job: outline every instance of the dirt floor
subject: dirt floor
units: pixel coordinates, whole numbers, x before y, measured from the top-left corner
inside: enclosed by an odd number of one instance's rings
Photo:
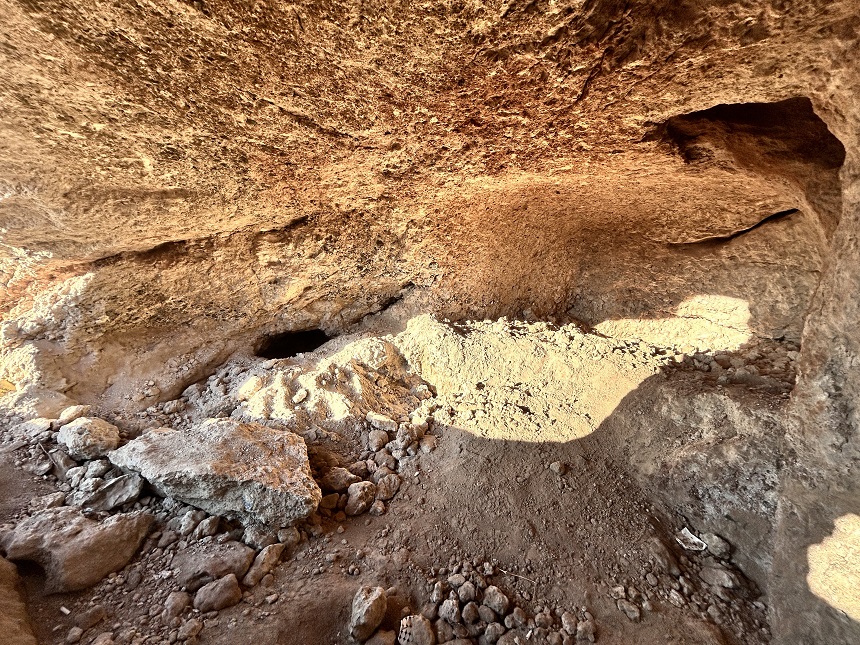
[[[313,353],[279,360],[238,355],[198,386],[188,388],[178,404],[161,404],[133,417],[104,415],[132,435],[163,424],[181,428],[208,416],[231,416],[301,433],[308,444],[315,473],[370,457],[366,411],[373,410],[401,420],[425,419],[434,440],[415,455],[401,454],[396,467],[403,482],[382,515],[347,516],[323,509],[302,527],[303,542],[289,549],[270,577],[246,591],[240,604],[201,617],[195,609],[181,620],[202,619],[199,643],[347,643],[352,598],[363,583],[389,589],[389,611],[382,627],[396,630],[401,614],[426,611],[434,583],[464,568],[480,572],[486,583],[498,586],[531,618],[548,613],[552,627],[527,626],[511,631],[524,642],[544,643],[560,632],[563,612],[594,620],[598,643],[767,643],[766,598],[756,583],[745,578],[730,555],[683,549],[675,537],[690,524],[635,472],[635,460],[623,461],[631,438],[620,413],[652,416],[650,429],[657,434],[669,428],[652,389],[684,392],[690,399],[709,393],[741,401],[752,396],[758,409],[769,399],[778,410],[793,377],[787,358],[783,370],[751,381],[729,363],[718,384],[718,360],[767,368],[788,351],[778,344],[737,363],[741,352],[709,352],[686,357],[668,348],[586,332],[577,326],[507,321],[451,324],[425,316],[413,319],[399,335],[338,337]],[[179,553],[203,553],[225,539],[241,537],[227,522],[215,538],[181,539],[159,548],[166,522],[185,514],[188,508],[147,494],[143,499],[160,521],[132,563],[88,591],[47,595],[37,568],[24,568],[31,615],[40,643],[60,643],[91,606],[104,606],[104,618],[84,632],[81,643],[111,631],[115,643],[174,642],[179,632],[161,617],[167,594],[180,588],[170,563]],[[28,475],[27,445],[2,454],[4,517],[13,518],[26,510],[30,499],[54,490],[53,477]],[[730,572],[733,588],[711,586],[699,574],[712,565]],[[672,452],[671,438],[657,436],[640,447]],[[258,377],[253,396],[241,386]]]

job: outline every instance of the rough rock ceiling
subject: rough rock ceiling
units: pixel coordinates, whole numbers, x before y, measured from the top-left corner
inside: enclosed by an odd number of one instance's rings
[[[772,610],[777,633],[849,634],[856,629],[810,599],[802,551],[828,534],[836,518],[858,510],[850,473],[858,460],[855,361],[860,352],[857,254],[860,19],[853,1],[767,2],[702,1],[336,2],[0,2],[0,263],[3,358],[1,377],[20,397],[68,397],[130,412],[176,395],[236,351],[258,347],[266,336],[294,329],[352,330],[395,327],[421,311],[459,319],[510,316],[561,322],[579,319],[607,334],[682,344],[653,321],[701,319],[713,326],[696,342],[714,347],[741,332],[757,339],[803,341],[799,378],[780,451],[789,465],[781,476],[773,573],[786,599]]]

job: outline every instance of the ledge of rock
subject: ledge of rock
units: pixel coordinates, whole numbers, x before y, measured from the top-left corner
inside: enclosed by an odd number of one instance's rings
[[[63,507],[44,510],[22,521],[11,531],[0,537],[0,546],[9,560],[26,560],[35,562],[43,568],[47,576],[47,589],[52,592],[64,592],[80,590],[94,585],[107,575],[124,567],[136,552],[149,530],[154,518],[148,513],[117,514],[100,523],[86,517],[78,508]]]
[[[163,428],[151,431],[109,454],[109,459],[120,468],[140,473],[160,494],[177,499],[200,508],[212,514],[238,519],[246,523],[267,525],[273,527],[286,527],[310,515],[317,507],[321,498],[321,491],[311,475],[306,446],[302,438],[292,433],[279,431],[257,424],[221,419],[209,419],[184,431]]]
[[[0,631],[3,635],[4,642],[13,645],[36,645],[37,643],[32,631],[24,602],[19,591],[19,580],[15,565],[0,557]]]

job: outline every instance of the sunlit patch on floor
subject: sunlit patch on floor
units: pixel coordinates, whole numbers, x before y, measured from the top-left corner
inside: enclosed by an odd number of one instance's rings
[[[853,514],[846,514],[835,520],[833,534],[824,538],[821,542],[810,546],[807,553],[809,568],[807,581],[811,592],[833,607],[842,611],[860,623],[860,544],[860,516]]]
[[[593,432],[616,408],[621,401],[644,381],[659,371],[661,360],[649,345],[633,340],[618,340],[584,332],[573,324],[555,328],[547,324],[505,320],[474,322],[452,327],[423,315],[410,321],[407,331],[398,337],[398,343],[411,365],[437,389],[439,407],[434,416],[437,423],[457,427],[483,438],[536,442],[563,442],[581,438]]]

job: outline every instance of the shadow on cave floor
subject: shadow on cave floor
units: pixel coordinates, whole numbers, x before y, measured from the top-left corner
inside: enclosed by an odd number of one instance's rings
[[[439,428],[441,444],[404,483],[385,516],[368,519],[366,528],[347,525],[345,536],[353,549],[356,532],[385,537],[362,567],[373,572],[365,582],[397,586],[413,608],[425,602],[430,590],[424,577],[415,573],[458,561],[495,562],[499,571],[491,581],[531,608],[587,607],[597,617],[599,644],[668,643],[679,645],[755,644],[768,642],[765,612],[760,587],[743,577],[738,567],[770,556],[748,551],[770,548],[775,484],[756,480],[776,469],[776,446],[761,443],[767,433],[776,431],[772,419],[757,418],[754,407],[773,399],[738,387],[720,394],[731,401],[724,408],[735,411],[735,423],[709,429],[709,437],[694,436],[686,422],[660,411],[660,393],[675,391],[661,406],[677,406],[689,414],[691,397],[710,395],[687,373],[660,374],[640,384],[591,435],[563,443],[486,439],[456,424]],[[333,612],[329,637],[334,642],[336,626],[347,623],[349,598],[335,573],[323,572],[314,584],[300,582],[304,562],[287,562],[278,587],[290,595],[290,606],[279,615],[277,632],[282,637],[318,637],[319,625],[309,616]],[[719,564],[708,554],[682,550],[674,536],[686,526],[698,534],[712,530],[732,540],[734,554]],[[741,581],[735,589],[711,590],[697,573],[711,565],[727,567]],[[613,596],[620,585],[632,602],[643,609],[641,622],[631,622],[617,606]],[[226,627],[209,636],[214,644],[234,643]],[[701,505],[709,493],[721,515],[711,518]],[[396,612],[381,627],[396,630],[400,615]],[[654,473],[643,474],[640,469],[656,454]],[[324,531],[335,531],[340,523],[323,519]],[[737,424],[737,416],[750,415],[747,426]],[[691,448],[700,454],[692,462]],[[654,587],[645,577],[654,576]]]

